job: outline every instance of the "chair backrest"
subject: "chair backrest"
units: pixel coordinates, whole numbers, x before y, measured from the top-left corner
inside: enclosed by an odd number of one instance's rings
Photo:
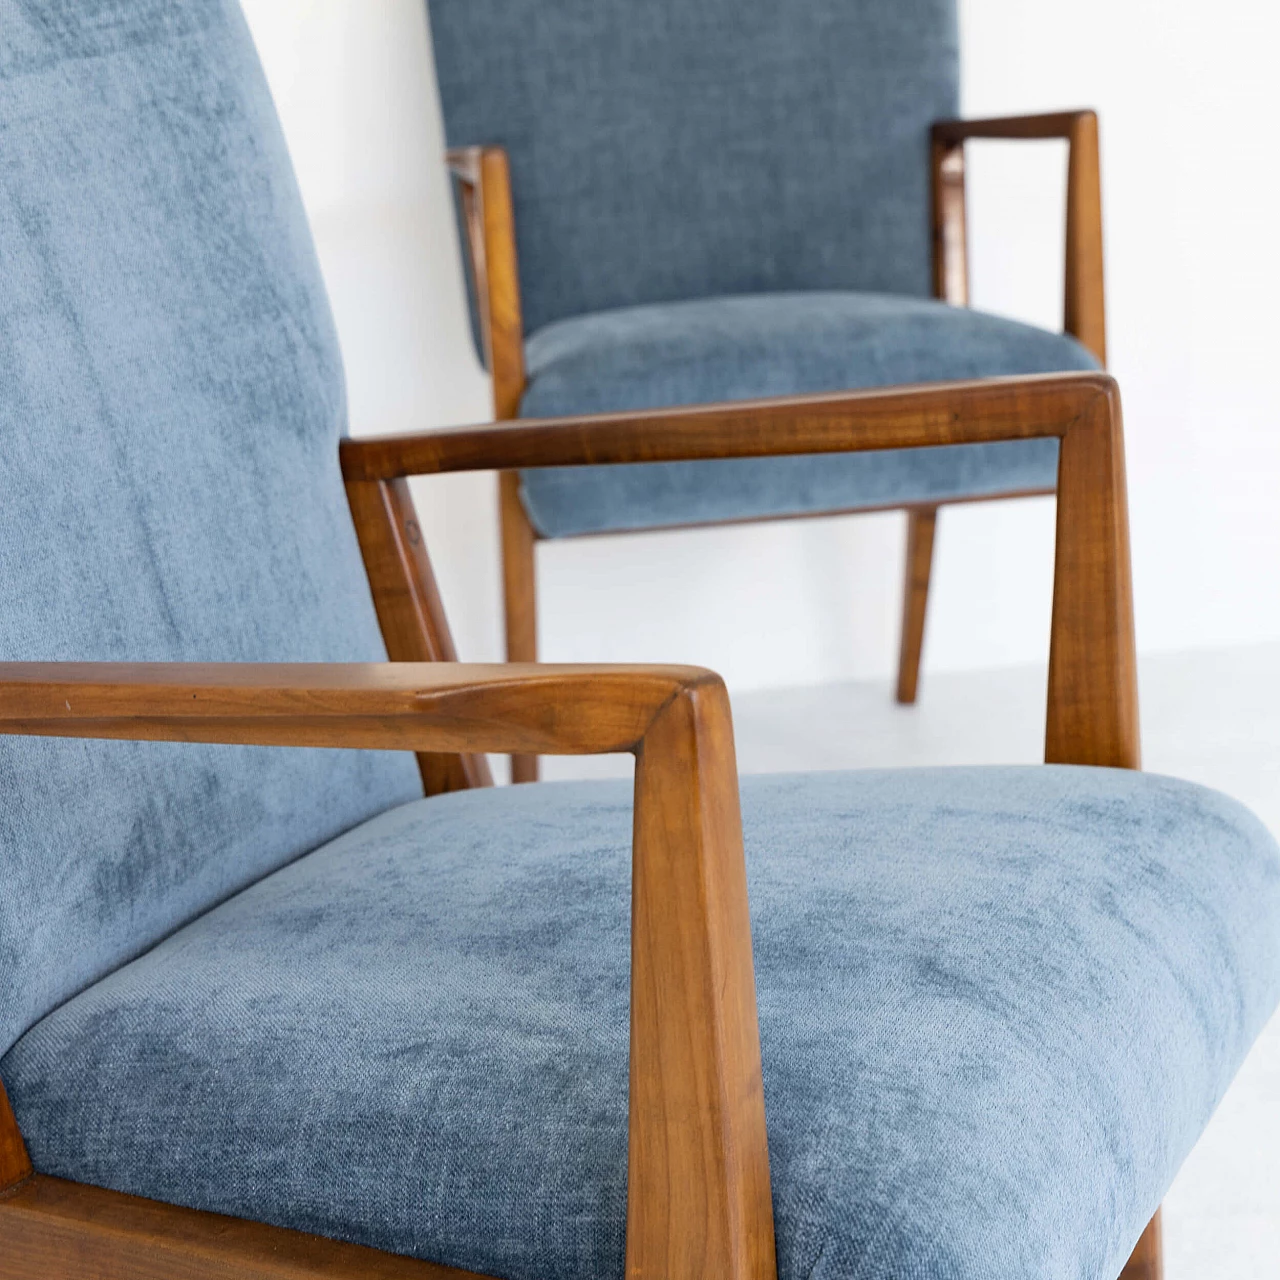
[[[283,140],[250,36],[235,0],[0,0],[0,660],[378,661],[385,656],[337,468],[346,405],[339,350]],[[0,1053],[53,1006],[240,888],[371,815],[421,793],[415,762],[407,755],[0,738]]]
[[[931,292],[928,125],[958,111],[958,42],[955,0],[428,0],[448,145],[503,145],[510,154],[525,325],[529,332],[564,316],[647,302],[776,290],[855,289],[925,296]]]

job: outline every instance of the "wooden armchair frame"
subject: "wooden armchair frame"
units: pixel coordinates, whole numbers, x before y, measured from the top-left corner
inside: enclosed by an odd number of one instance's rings
[[[964,149],[967,139],[1066,139],[1069,144],[1064,331],[1076,337],[1105,364],[1105,312],[1097,114],[1090,110],[1045,115],[937,123],[932,128],[931,148],[934,290],[937,297],[959,307],[969,305]],[[460,148],[447,152],[447,163],[459,187],[481,342],[492,380],[494,418],[500,422],[517,417],[526,382],[514,212],[508,158],[502,147]],[[499,494],[507,658],[511,661],[537,660],[536,533],[520,500],[518,472],[500,473]],[[916,701],[938,505],[908,507],[908,536],[897,697],[903,704]],[[513,758],[513,779],[525,782],[537,778],[536,757]],[[1052,490],[1021,490],[995,495],[991,499],[1039,496]]]
[[[1060,439],[1059,502],[1046,744],[1047,761],[1137,768],[1139,748],[1122,429],[1117,391],[1105,375],[1076,375],[872,392],[561,421],[526,422],[343,443],[342,466],[384,636],[394,662],[381,666],[0,664],[0,733],[102,738],[403,749],[417,751],[428,793],[489,780],[475,752],[635,753],[627,1274],[633,1280],[770,1280],[776,1272],[754,983],[731,720],[725,689],[711,672],[679,667],[488,667],[457,664],[404,477],[450,471],[882,449],[1039,437]],[[367,1277],[382,1280],[464,1280],[461,1272],[300,1233],[152,1202],[34,1174],[8,1101],[0,1088],[0,1276],[5,1280],[290,1280]],[[1159,1236],[1154,1222],[1125,1272],[1126,1280],[1157,1280]]]

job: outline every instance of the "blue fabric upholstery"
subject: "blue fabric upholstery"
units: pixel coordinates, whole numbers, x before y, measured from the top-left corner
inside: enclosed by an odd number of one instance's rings
[[[530,384],[521,414],[539,417],[895,384],[1097,367],[1092,357],[1068,338],[924,303],[931,291],[928,127],[958,110],[958,42],[955,0],[798,0],[781,7],[772,0],[557,0],[428,0],[447,139],[451,146],[501,144],[510,158]],[[546,537],[873,508],[1053,487],[1057,445],[1040,441],[869,457],[803,458],[524,472],[521,489],[531,522]]]
[[[562,320],[535,333],[526,344],[529,384],[520,410],[525,417],[549,417],[955,379],[1095,369],[1097,360],[1074,339],[1019,323],[925,299],[862,293],[813,293],[742,296],[636,307]],[[534,526],[546,537],[829,511],[853,510],[1055,487],[1057,441],[1038,440],[854,455],[529,470],[522,474],[522,495]]]
[[[523,312],[528,333],[563,317],[636,304],[731,294],[793,290],[856,289],[926,296],[931,292],[928,126],[958,112],[958,38],[954,0],[790,0],[644,0],[428,0],[448,145],[505,145],[512,168]]]
[[[1110,1280],[1121,1265],[1280,994],[1280,849],[1239,805],[1190,784],[1130,773],[1057,767],[891,771],[743,780],[743,800],[781,1280]],[[385,814],[246,890],[46,1017],[0,1063],[37,1169],[163,1199],[288,1224],[519,1280],[611,1280],[622,1277],[626,1141],[630,797],[625,784],[561,784],[464,793],[419,802]]]
[[[799,0],[781,7],[772,0],[557,0],[428,0],[446,132],[450,146],[498,144],[510,157],[530,383],[521,414],[540,417],[940,380],[1097,367],[1092,357],[1068,338],[923,302],[931,292],[928,126],[958,112],[958,45],[955,0]],[[532,523],[546,537],[872,508],[1054,487],[1057,445],[1040,441],[867,457],[804,458],[525,472],[521,488]]]
[[[0,1070],[40,1171],[527,1278],[620,1276],[625,1189],[629,795],[611,784],[511,789],[420,800],[414,762],[401,755],[0,739]],[[744,791],[782,1279],[967,1280],[994,1273],[1076,1280],[1114,1273],[1276,999],[1280,985],[1280,863],[1258,824],[1224,798],[1170,781],[1094,771],[1043,769],[833,775],[749,782]],[[0,659],[371,660],[384,655],[335,463],[345,409],[338,352],[287,158],[243,20],[232,0],[0,0]],[[863,61],[888,84],[899,73],[889,30]]]
[[[292,172],[250,37],[235,1],[0,0],[0,660],[376,660],[385,657],[335,462],[346,411],[340,357]],[[411,756],[2,739],[0,758],[0,1052],[55,1005],[246,884],[387,807],[421,794]]]

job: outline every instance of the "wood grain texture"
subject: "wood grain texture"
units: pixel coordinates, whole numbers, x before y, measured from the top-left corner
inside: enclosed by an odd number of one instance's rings
[[[636,753],[627,1258],[627,1280],[765,1280],[776,1275],[767,1141],[736,765],[728,696],[718,676],[684,686],[658,715]]]
[[[0,1083],[0,1196],[32,1175],[31,1163],[2,1083]]]
[[[938,216],[938,166],[940,152],[961,147],[967,139],[1065,139],[1068,143],[1068,156],[1064,328],[1106,364],[1105,295],[1098,116],[1093,110],[1077,110],[1031,116],[935,122],[932,128],[935,184],[935,229]],[[935,256],[935,279],[938,260]]]
[[[555,419],[532,419],[343,441],[340,452],[347,480],[368,480],[463,471],[876,450],[1062,435],[1083,404],[1111,394],[1113,382],[1106,374],[1086,372],[923,385]]]
[[[457,662],[457,654],[406,480],[346,484],[347,496],[388,657],[394,662]],[[427,795],[493,784],[488,764],[483,755],[419,753],[418,762]]]
[[[1113,384],[1109,393],[1086,406],[1061,438],[1045,762],[1140,768],[1138,701],[1123,432],[1119,395]]]
[[[694,667],[422,664],[144,664],[0,663],[0,733],[71,737],[452,752],[479,751],[533,751],[549,754],[599,754],[633,751],[655,715],[684,685],[703,681],[709,673]]]
[[[515,663],[537,662],[536,538],[520,495],[519,471],[505,471],[499,474],[499,501],[505,635],[507,661]],[[512,783],[534,782],[538,777],[538,761],[535,755],[519,754],[511,757]]]
[[[1095,354],[1104,366],[1107,358],[1102,206],[1101,191],[1099,128],[1096,113],[1082,112],[1075,117],[1069,137],[1066,242],[1064,328]]]
[[[38,1175],[0,1202],[0,1280],[382,1280],[472,1280],[472,1274],[311,1235],[172,1206]]]
[[[910,705],[916,700],[924,635],[937,515],[937,507],[911,509],[908,513],[908,531],[898,677],[896,697],[899,704]]]

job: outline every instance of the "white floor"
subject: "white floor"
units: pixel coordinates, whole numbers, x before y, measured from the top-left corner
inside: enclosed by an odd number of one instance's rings
[[[896,708],[883,684],[854,684],[744,695],[734,700],[739,761],[743,772],[811,770],[934,763],[1029,762],[1039,759],[1044,717],[1045,669],[1026,668],[966,674],[924,675],[918,707]],[[1260,1280],[1280,1275],[1280,1015],[1265,1032],[1165,1201],[1166,1280]],[[1148,657],[1140,663],[1145,768],[1212,785],[1249,804],[1280,837],[1280,644],[1264,647]],[[628,757],[547,761],[547,777],[598,776],[630,772]]]

